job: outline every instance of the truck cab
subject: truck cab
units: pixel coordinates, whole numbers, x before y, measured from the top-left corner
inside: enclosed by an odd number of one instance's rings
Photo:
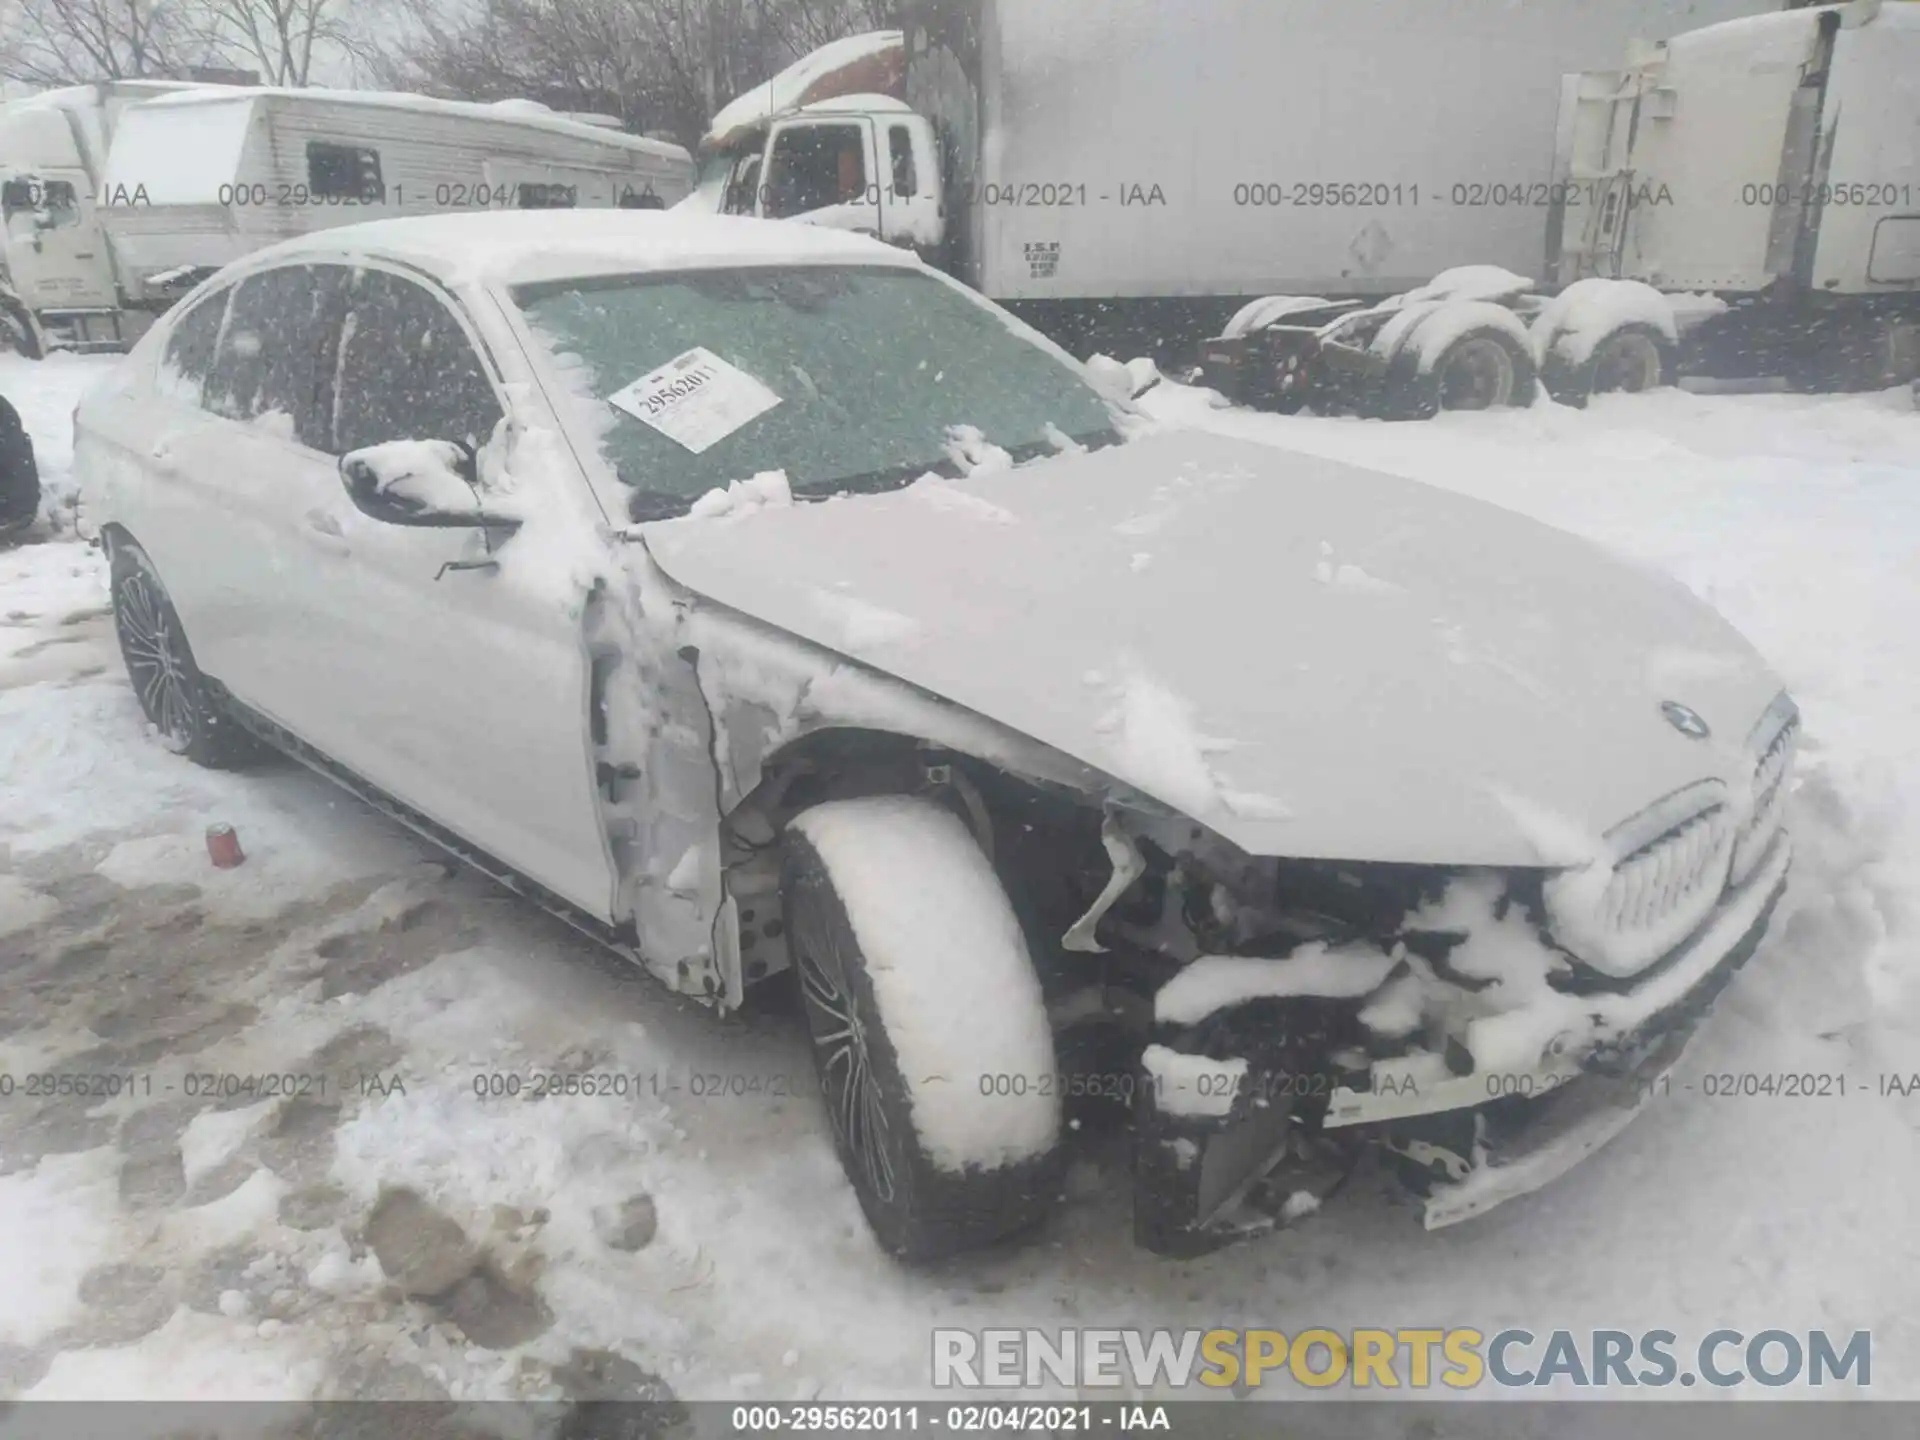
[[[15,320],[35,313],[111,308],[115,305],[115,280],[112,264],[94,213],[94,186],[70,113],[62,107],[46,106],[0,110],[0,298],[11,294]]]
[[[933,259],[944,242],[946,222],[939,150],[932,124],[899,100],[878,94],[849,96],[816,102],[738,136],[709,162],[707,184],[717,190],[716,209],[727,214],[788,219],[867,234]]]
[[[98,213],[100,179],[113,130],[126,106],[159,96],[201,87],[189,82],[118,81],[51,91],[0,106],[0,339],[37,353],[48,337],[74,349],[123,349],[144,327],[148,317],[124,315],[119,272]]]

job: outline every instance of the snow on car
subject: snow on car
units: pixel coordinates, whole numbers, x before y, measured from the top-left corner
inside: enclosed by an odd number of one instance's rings
[[[752,988],[792,971],[844,1171],[885,1248],[926,1258],[1025,1229],[1056,1199],[1067,1102],[1099,1090],[1132,1106],[1137,1239],[1170,1254],[1207,1249],[1308,1212],[1369,1149],[1390,1155],[1442,1225],[1547,1183],[1625,1125],[1763,932],[1789,866],[1780,803],[1799,725],[1780,682],[1735,631],[1682,587],[1518,514],[1405,479],[1219,436],[1162,432],[1047,342],[905,252],[851,235],[709,216],[578,215],[561,234],[539,215],[460,216],[339,228],[259,252],[210,280],[166,317],[77,412],[75,462],[111,559],[115,625],[147,719],[192,759],[229,765],[262,740],[287,750],[688,994],[732,1010]]]

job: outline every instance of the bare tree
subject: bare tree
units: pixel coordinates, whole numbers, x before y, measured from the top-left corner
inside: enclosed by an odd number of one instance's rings
[[[156,77],[172,74],[187,56],[195,40],[177,12],[176,0],[15,0],[0,42],[0,77],[42,87],[108,79]]]
[[[711,117],[732,98],[828,40],[889,24],[896,0],[485,0],[482,9],[449,15],[442,0],[404,0],[411,36],[380,69],[382,82],[456,98],[487,100],[526,96],[559,108],[614,113],[634,131],[665,131],[691,145],[703,134]]]
[[[240,58],[258,70],[266,84],[303,87],[311,84],[315,63],[366,53],[362,35],[348,21],[344,0],[196,0],[192,20],[207,49],[226,58]]]

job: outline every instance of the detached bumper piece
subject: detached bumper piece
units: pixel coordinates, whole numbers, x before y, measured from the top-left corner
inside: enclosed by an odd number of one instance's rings
[[[1261,1013],[1266,1007],[1257,1003],[1239,1024],[1252,1020],[1265,1031],[1260,1037],[1207,1035],[1204,1031],[1169,1038],[1215,1051],[1239,1052],[1240,1058],[1224,1062],[1158,1045],[1147,1047],[1133,1102],[1135,1239],[1144,1249],[1186,1259],[1271,1230],[1311,1213],[1346,1180],[1364,1147],[1346,1134],[1322,1134],[1317,1120],[1330,1081],[1302,1073],[1300,1039],[1287,1040],[1285,1020]]]

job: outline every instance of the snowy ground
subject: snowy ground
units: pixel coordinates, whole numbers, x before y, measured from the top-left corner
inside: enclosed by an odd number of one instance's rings
[[[0,553],[0,1072],[15,1078],[0,1119],[0,1396],[481,1397],[612,1391],[700,1398],[918,1395],[927,1387],[932,1325],[1594,1327],[1873,1330],[1875,1395],[1920,1396],[1920,1241],[1911,1206],[1920,1185],[1920,1101],[1875,1094],[1875,1076],[1919,1071],[1920,686],[1911,660],[1920,611],[1920,419],[1904,393],[1842,398],[1667,394],[1403,426],[1216,410],[1203,393],[1164,386],[1148,402],[1161,415],[1451,485],[1588,534],[1678,575],[1736,622],[1788,676],[1809,731],[1792,812],[1800,854],[1787,909],[1688,1057],[1688,1072],[1838,1071],[1853,1079],[1849,1099],[1710,1099],[1678,1089],[1574,1177],[1477,1222],[1431,1236],[1372,1184],[1293,1231],[1195,1263],[1172,1264],[1131,1248],[1120,1152],[1096,1143],[1074,1165],[1062,1213],[1040,1240],[930,1272],[909,1273],[876,1253],[833,1157],[797,1033],[778,1013],[725,1022],[660,994],[536,912],[445,866],[409,835],[290,765],[232,777],[198,770],[145,736],[112,642],[101,559],[65,530]],[[0,362],[0,387],[26,414],[56,499],[67,495],[70,407],[101,361]],[[586,1066],[642,1077],[627,1098],[478,1099],[474,1077]],[[320,1074],[329,1086],[291,1099],[200,1095],[193,1075]],[[27,1098],[33,1072],[134,1076],[118,1099]],[[234,872],[210,869],[200,836],[215,819],[234,823],[251,858]]]

